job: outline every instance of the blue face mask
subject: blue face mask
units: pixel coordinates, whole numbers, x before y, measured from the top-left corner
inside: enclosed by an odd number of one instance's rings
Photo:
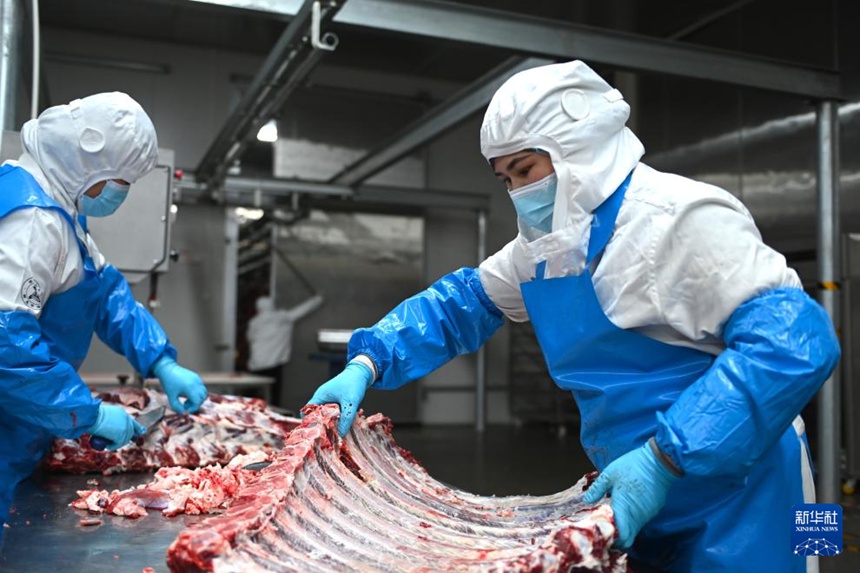
[[[558,180],[556,174],[552,174],[538,181],[511,191],[510,196],[520,219],[530,226],[547,233],[552,232],[552,220]]]
[[[80,213],[87,216],[102,217],[110,215],[114,213],[124,201],[127,196],[130,186],[121,184],[112,180],[108,180],[99,195],[94,198],[83,194],[79,197],[78,204],[78,209]]]

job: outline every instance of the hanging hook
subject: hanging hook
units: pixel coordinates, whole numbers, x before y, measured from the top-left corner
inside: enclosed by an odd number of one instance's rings
[[[338,38],[334,33],[327,32],[320,37],[321,6],[319,1],[315,1],[312,6],[311,41],[313,47],[320,50],[333,51],[337,46],[338,42]]]

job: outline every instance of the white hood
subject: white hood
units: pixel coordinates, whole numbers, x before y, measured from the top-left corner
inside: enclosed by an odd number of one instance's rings
[[[257,313],[261,313],[275,311],[275,306],[274,301],[271,297],[265,296],[257,299],[255,304],[256,306]]]
[[[35,119],[26,122],[22,128],[21,135],[25,156],[29,155],[38,165],[54,192],[61,193],[74,205],[81,194],[95,183],[111,179],[122,179],[132,183],[156,166],[158,155],[156,132],[151,120],[139,104],[128,95],[118,92],[97,94],[46,109]]]
[[[530,69],[514,75],[499,88],[488,106],[481,129],[481,151],[487,160],[532,148],[539,148],[549,153],[559,181],[551,234],[545,234],[519,221],[521,247],[534,263],[547,259],[547,276],[562,276],[580,272],[584,266],[592,212],[615,191],[638,162],[644,152],[642,144],[625,125],[631,110],[618,90],[614,89],[583,62],[575,61]]]

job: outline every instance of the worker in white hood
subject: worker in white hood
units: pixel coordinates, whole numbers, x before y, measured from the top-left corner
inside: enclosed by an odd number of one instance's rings
[[[618,532],[616,547],[628,551],[636,563],[669,572],[744,570],[806,572],[808,564],[789,549],[792,505],[812,501],[814,491],[800,412],[831,373],[840,357],[839,347],[830,318],[804,291],[783,257],[764,244],[750,214],[737,199],[722,189],[675,175],[661,173],[640,162],[644,146],[625,125],[630,108],[621,95],[581,61],[535,68],[516,74],[497,91],[486,112],[481,130],[481,151],[506,188],[518,214],[519,236],[476,268],[459,269],[399,305],[373,327],[357,330],[350,339],[346,370],[319,388],[309,403],[339,403],[342,433],[348,431],[367,387],[392,389],[425,375],[457,355],[477,350],[504,322],[531,320],[555,384],[572,392],[581,413],[581,443],[600,475],[586,492],[585,503],[611,503]]]
[[[249,345],[250,354],[247,368],[253,373],[274,378],[272,401],[273,405],[280,405],[283,368],[291,359],[292,339],[295,323],[319,308],[323,302],[323,296],[316,294],[299,304],[287,309],[276,309],[273,298],[269,296],[259,297],[256,301],[256,315],[252,317],[248,324],[246,335]]]
[[[94,332],[118,354],[123,354],[141,375],[158,377],[173,409],[180,413],[195,412],[206,398],[206,389],[198,375],[176,364],[176,351],[155,319],[133,297],[126,279],[103,258],[86,229],[86,216],[107,216],[116,211],[129,192],[129,186],[156,166],[158,151],[154,125],[139,104],[124,93],[102,93],[50,108],[23,126],[21,134],[24,152],[18,161],[8,161],[0,167],[0,398],[0,521],[6,521],[15,485],[30,474],[49,448],[53,437],[76,438],[86,434],[100,438],[110,450],[118,449],[145,430],[118,405],[107,404],[93,397],[77,371],[86,356]]]

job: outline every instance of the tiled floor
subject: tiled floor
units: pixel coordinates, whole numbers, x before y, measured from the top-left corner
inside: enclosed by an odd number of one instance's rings
[[[496,495],[530,494],[537,495],[553,493],[565,489],[593,468],[580,447],[575,433],[559,433],[556,426],[527,426],[518,428],[510,426],[489,427],[482,437],[470,427],[435,426],[431,427],[394,427],[395,440],[403,447],[411,451],[433,477],[445,483],[477,494]],[[860,493],[854,496],[844,498],[841,503],[844,513],[844,553],[838,557],[820,558],[820,573],[860,573]]]

